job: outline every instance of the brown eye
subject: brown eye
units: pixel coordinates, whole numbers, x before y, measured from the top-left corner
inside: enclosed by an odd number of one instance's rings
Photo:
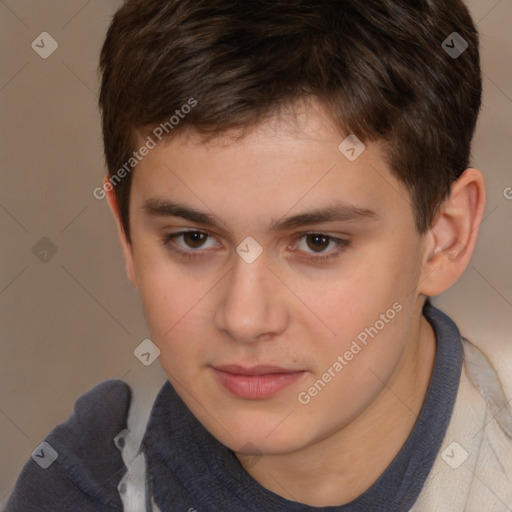
[[[315,232],[308,232],[300,234],[289,248],[293,252],[297,251],[297,254],[306,260],[312,263],[323,263],[338,258],[350,244],[349,240],[335,237],[323,233]]]
[[[183,239],[186,245],[192,248],[200,248],[204,244],[208,237],[208,234],[202,232],[194,231],[191,231],[182,233]]]
[[[209,260],[213,258],[218,250],[223,246],[217,242],[214,236],[210,233],[192,229],[187,231],[183,231],[162,235],[162,244],[180,261],[184,261],[197,262]]]
[[[322,234],[310,234],[306,236],[306,240],[307,246],[315,252],[321,252],[325,250],[329,245],[331,241],[331,237],[326,236]]]

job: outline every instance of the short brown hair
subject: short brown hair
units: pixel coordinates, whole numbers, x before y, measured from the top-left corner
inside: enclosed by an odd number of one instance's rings
[[[110,180],[124,165],[123,179],[114,184],[125,233],[129,241],[129,205],[131,174],[125,165],[134,155],[137,131],[164,125],[166,138],[186,128],[212,136],[235,128],[250,127],[301,99],[316,98],[343,134],[355,134],[362,142],[380,140],[385,144],[387,159],[393,173],[408,188],[418,231],[422,234],[428,230],[451,185],[468,166],[472,139],[481,103],[481,80],[478,33],[466,7],[460,0],[186,0],[127,0],[114,16],[101,52],[100,67],[102,78],[100,97],[105,154]],[[454,47],[453,37],[461,37],[468,47],[457,59],[442,47],[443,41]],[[176,123],[169,120],[185,105],[190,104],[195,103]]]

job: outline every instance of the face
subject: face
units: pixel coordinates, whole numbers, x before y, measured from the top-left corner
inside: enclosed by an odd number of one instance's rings
[[[413,342],[420,314],[417,286],[421,279],[424,241],[416,231],[407,190],[391,175],[379,146],[371,144],[352,162],[337,148],[344,139],[319,111],[309,109],[293,119],[267,122],[237,140],[227,136],[205,144],[197,134],[189,133],[159,144],[138,164],[133,176],[130,209],[132,245],[124,245],[129,276],[139,291],[151,338],[161,351],[159,361],[177,392],[193,413],[218,440],[235,451],[275,454],[289,453],[313,445],[343,428],[370,406],[401,363],[407,347]]]

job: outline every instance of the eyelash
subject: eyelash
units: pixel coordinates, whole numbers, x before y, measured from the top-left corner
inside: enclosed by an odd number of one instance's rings
[[[336,249],[329,251],[326,256],[307,256],[306,259],[314,262],[321,263],[329,261],[339,257],[344,250],[349,246],[349,240],[337,238],[320,232],[311,231],[300,233],[294,238],[294,243],[304,237],[312,235],[324,236],[329,242],[334,242],[336,245]],[[185,251],[172,246],[171,242],[175,239],[190,233],[198,233],[206,235],[210,237],[211,233],[199,230],[188,230],[165,235],[162,237],[163,245],[167,247],[174,252],[187,259],[210,259],[212,255],[202,252],[198,249],[197,250]]]

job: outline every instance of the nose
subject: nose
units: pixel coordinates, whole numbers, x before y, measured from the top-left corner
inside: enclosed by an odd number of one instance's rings
[[[288,314],[286,306],[285,287],[267,266],[263,255],[250,264],[238,256],[224,283],[221,298],[215,312],[214,321],[216,328],[228,335],[233,340],[246,343],[271,339],[285,330],[288,322]]]

